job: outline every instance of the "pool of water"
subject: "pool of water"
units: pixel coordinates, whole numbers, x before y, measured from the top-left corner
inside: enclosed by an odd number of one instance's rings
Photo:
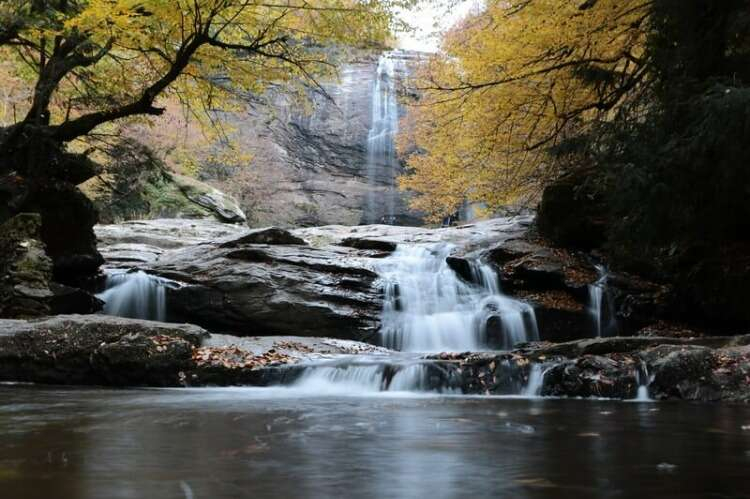
[[[199,499],[295,497],[452,498],[481,497],[534,498],[750,498],[750,407],[675,403],[643,403],[596,400],[564,400],[375,394],[365,397],[337,395],[315,396],[291,389],[136,389],[124,390],[57,388],[23,385],[0,385],[0,495],[3,499],[130,498],[178,498]]]

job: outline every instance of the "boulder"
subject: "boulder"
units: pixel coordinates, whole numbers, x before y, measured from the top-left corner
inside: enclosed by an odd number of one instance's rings
[[[391,241],[385,240],[372,239],[353,237],[344,238],[339,244],[341,245],[358,249],[363,249],[376,250],[389,253],[395,251],[397,247],[397,243]]]
[[[198,346],[207,333],[199,327],[184,324],[180,325],[93,315],[63,315],[35,320],[0,320],[0,380],[61,384],[174,386],[180,383],[179,372],[191,367],[192,347]]]
[[[236,248],[243,245],[254,244],[279,245],[306,245],[307,243],[302,239],[294,235],[290,232],[284,229],[276,227],[270,227],[268,228],[252,229],[241,236],[227,241],[220,244],[220,248]]]
[[[261,335],[284,334],[292,331],[301,336],[327,336],[359,340],[370,339],[377,333],[381,306],[380,292],[375,284],[377,277],[366,257],[340,247],[314,248],[296,245],[242,244],[235,240],[231,244],[203,245],[172,251],[169,256],[148,267],[150,272],[184,283],[184,285],[167,291],[170,313],[217,331],[230,331],[239,335]]]
[[[221,221],[227,223],[244,223],[247,218],[237,202],[230,196],[211,186],[192,178],[176,174],[170,174],[170,177],[187,199],[196,204],[206,209]]]

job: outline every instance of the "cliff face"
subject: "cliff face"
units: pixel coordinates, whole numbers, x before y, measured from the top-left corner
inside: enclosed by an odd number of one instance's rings
[[[250,224],[255,226],[276,225],[306,226],[332,224],[356,225],[367,221],[404,225],[420,224],[419,215],[408,209],[406,195],[395,187],[396,178],[404,171],[395,155],[393,140],[403,108],[397,101],[397,93],[404,75],[417,58],[417,54],[404,52],[389,53],[361,55],[341,68],[340,81],[323,83],[332,100],[318,94],[314,95],[310,112],[306,112],[280,92],[273,92],[261,99],[249,103],[247,113],[236,118],[237,141],[251,146],[253,162],[246,172],[232,171],[224,182],[233,194],[242,199]]]

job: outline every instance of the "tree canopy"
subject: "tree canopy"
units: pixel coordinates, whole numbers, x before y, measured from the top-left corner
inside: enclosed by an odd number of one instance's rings
[[[158,98],[171,95],[198,110],[211,110],[225,105],[234,92],[259,92],[272,82],[288,81],[315,87],[316,78],[333,69],[323,44],[380,44],[387,40],[394,22],[393,9],[411,2],[398,0],[271,0],[8,0],[0,3],[0,57],[12,64],[10,76],[24,79],[33,89],[25,109],[16,110],[16,124],[5,130],[3,148],[22,146],[19,136],[31,136],[33,126],[51,140],[65,142],[87,134],[103,123],[138,115],[159,115],[164,112]]]
[[[465,200],[483,202],[494,208],[516,200],[535,196],[546,180],[555,175],[560,167],[547,153],[575,130],[613,113],[633,91],[647,81],[648,62],[644,53],[649,2],[643,0],[567,2],[551,0],[489,1],[446,34],[440,53],[434,55],[417,76],[413,84],[422,96],[414,106],[410,122],[416,129],[404,141],[412,141],[417,150],[408,160],[411,174],[402,180],[402,186],[418,193],[414,204],[435,218],[454,211]]]

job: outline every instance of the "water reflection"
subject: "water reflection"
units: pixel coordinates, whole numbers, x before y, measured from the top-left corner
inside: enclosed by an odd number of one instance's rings
[[[750,432],[741,429],[750,423],[750,408],[739,406],[622,403],[610,401],[490,399],[459,397],[299,397],[290,389],[134,390],[56,389],[33,387],[0,387],[0,496],[11,498],[111,498],[360,497],[508,497],[519,498],[614,497],[745,497],[750,491],[745,475],[750,463]]]

